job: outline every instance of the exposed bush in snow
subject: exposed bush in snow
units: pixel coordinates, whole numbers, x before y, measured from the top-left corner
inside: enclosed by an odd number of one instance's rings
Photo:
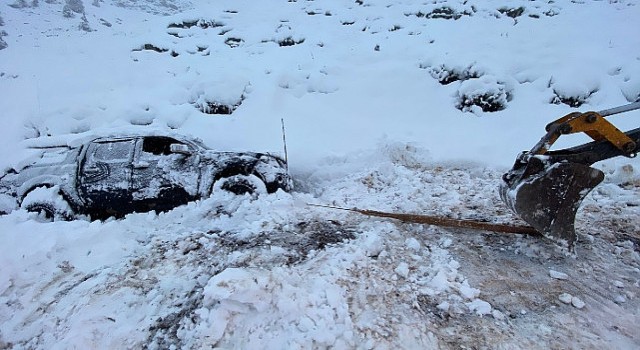
[[[557,8],[553,8],[546,11],[545,10],[544,14],[549,17],[553,17],[560,14],[559,10]]]
[[[330,11],[314,10],[309,10],[311,11],[306,11],[306,14],[310,16],[313,16],[322,14],[328,17],[332,16],[331,12]]]
[[[0,32],[0,51],[8,46],[7,44],[3,39],[3,37],[8,35],[6,31],[2,30]],[[4,26],[4,21],[0,15],[0,26]]]
[[[571,95],[566,95],[554,89],[553,92],[555,96],[552,98],[551,103],[554,104],[565,104],[571,107],[575,108],[579,107],[586,102],[591,95],[598,90],[589,91],[583,94]]]
[[[92,30],[87,19],[86,14],[83,13],[83,15],[80,23],[77,28],[86,32],[91,32]]]
[[[464,10],[461,12],[451,7],[447,6],[441,6],[443,7],[436,8],[431,11],[427,13],[424,13],[420,11],[413,14],[417,17],[422,18],[422,17],[430,19],[452,19],[456,20],[462,17],[463,15],[470,16],[474,13],[468,10]]]
[[[230,76],[221,76],[216,79],[211,81],[207,81],[188,87],[192,92],[190,103],[204,114],[219,114],[226,115],[231,114],[242,104],[246,97],[246,95],[250,90],[250,83],[242,77]]]
[[[160,53],[168,51],[168,49],[162,48],[160,48],[152,44],[144,44],[141,50],[151,50]]]
[[[240,38],[230,37],[225,40],[225,44],[232,48],[235,48],[241,45],[244,41],[244,40]]]
[[[7,47],[8,45],[3,39],[3,37],[8,35],[6,31],[0,31],[0,50],[1,50]]]
[[[233,104],[225,104],[213,101],[209,101],[199,102],[194,103],[197,109],[206,114],[216,114],[229,115],[233,113],[241,104],[245,97],[242,97],[237,103]]]
[[[112,27],[112,24],[108,21],[102,18],[99,19],[100,24],[101,24],[107,27]]]
[[[420,68],[427,69],[433,78],[437,79],[442,85],[446,85],[456,81],[463,80],[461,81],[467,80],[473,78],[479,78],[484,74],[478,68],[472,65],[465,67],[451,67],[444,64],[434,67],[420,65]]]
[[[172,22],[166,27],[170,29],[172,28],[187,29],[196,26],[204,29],[220,27],[224,26],[226,24],[212,20],[199,19],[197,20],[184,20],[181,22]]]
[[[79,14],[83,14],[85,11],[84,5],[82,1],[83,0],[66,0],[66,3],[63,8],[63,16],[69,18],[74,17],[74,13]]]
[[[191,6],[191,2],[188,0],[147,0],[143,1],[137,0],[112,0],[112,3],[117,6],[130,9],[138,9],[153,14],[168,15],[173,14],[183,9]]]
[[[133,52],[146,51],[153,51],[159,53],[164,53],[169,51],[169,49],[159,47],[153,44],[145,44],[140,47],[141,48],[132,49]],[[180,54],[171,49],[170,53],[172,57],[176,57]]]
[[[506,7],[502,7],[497,10],[502,14],[515,19],[516,18],[520,16],[525,12],[525,8],[523,7],[512,8]]]
[[[511,90],[507,88],[506,84],[495,79],[495,77],[485,75],[476,79],[471,79],[464,81],[458,89],[456,107],[462,111],[479,112],[478,107],[483,112],[493,112],[502,110],[506,108],[507,102],[511,100],[512,96]]]
[[[567,70],[552,77],[549,82],[549,87],[551,88],[554,95],[549,103],[556,104],[565,104],[575,108],[579,107],[587,101],[591,95],[599,90],[599,83],[597,79],[589,75],[586,75],[579,71]]]
[[[295,40],[291,37],[287,37],[283,39],[277,41],[279,46],[281,47],[286,46],[292,46],[303,43],[305,41],[304,37],[303,39]]]
[[[32,0],[31,3],[29,3],[25,0],[16,0],[15,2],[9,5],[10,7],[18,9],[22,8],[33,7],[37,7],[38,5],[38,0]]]

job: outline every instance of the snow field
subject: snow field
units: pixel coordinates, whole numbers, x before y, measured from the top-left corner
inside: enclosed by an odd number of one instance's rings
[[[288,125],[291,161],[309,167],[328,154],[339,154],[372,147],[382,138],[418,143],[430,150],[436,159],[468,159],[508,167],[517,152],[530,147],[542,135],[544,124],[571,111],[561,100],[588,102],[583,109],[601,109],[637,99],[635,73],[640,65],[635,49],[638,38],[626,34],[638,29],[626,19],[639,11],[631,2],[581,4],[560,2],[552,4],[514,2],[501,6],[485,2],[463,3],[454,1],[442,3],[459,13],[470,12],[456,20],[419,17],[417,13],[429,13],[440,5],[420,5],[409,2],[391,1],[357,5],[286,3],[275,12],[269,4],[228,3],[186,4],[178,8],[196,7],[169,17],[141,16],[129,7],[84,5],[92,32],[75,32],[73,21],[57,18],[60,5],[44,3],[39,8],[13,9],[5,19],[5,28],[14,28],[37,45],[25,45],[10,33],[14,45],[2,53],[5,61],[3,89],[22,92],[3,104],[3,111],[16,116],[8,146],[8,165],[19,161],[24,153],[19,143],[25,136],[100,133],[133,125],[176,129],[198,136],[214,148],[281,150],[279,120],[284,117]],[[472,66],[480,76],[441,86],[427,71],[442,66],[449,70]],[[231,118],[203,115],[208,101],[238,107]],[[498,112],[481,112],[479,106],[466,104],[485,94],[494,95],[501,106]],[[524,7],[524,13],[515,19],[497,10],[503,8],[515,8]],[[617,118],[621,130],[636,126],[630,118]],[[290,37],[299,44],[284,47],[277,43]],[[237,46],[227,44],[229,39],[241,39]],[[143,49],[147,44],[167,52]],[[188,28],[174,27],[194,22],[199,23]],[[37,61],[46,53],[47,65]],[[48,93],[52,91],[66,91],[64,96]],[[167,9],[155,3],[156,12]],[[468,27],[480,28],[469,35]],[[589,17],[589,26],[581,25]]]

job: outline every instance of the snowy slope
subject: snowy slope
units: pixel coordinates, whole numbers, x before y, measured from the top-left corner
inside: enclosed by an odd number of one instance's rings
[[[535,237],[509,236],[399,223],[307,206],[313,203],[504,222],[518,222],[498,199],[496,187],[518,152],[531,147],[542,135],[546,123],[571,111],[604,109],[640,99],[640,7],[633,1],[353,1],[237,1],[11,0],[0,8],[0,87],[0,108],[4,115],[0,168],[9,170],[34,153],[28,145],[71,142],[85,137],[154,128],[194,135],[217,150],[281,151],[280,119],[285,118],[290,162],[297,190],[254,199],[223,194],[164,213],[133,214],[121,220],[38,223],[21,210],[0,217],[0,348],[9,348],[295,348],[638,348],[640,343],[636,325],[640,323],[640,162],[636,159],[616,159],[599,165],[609,176],[586,200],[576,222],[580,238],[577,257],[566,257],[549,242]],[[623,130],[638,127],[638,111],[611,119]],[[229,115],[209,113],[220,106],[235,110]],[[586,140],[577,136],[558,143],[562,146]]]

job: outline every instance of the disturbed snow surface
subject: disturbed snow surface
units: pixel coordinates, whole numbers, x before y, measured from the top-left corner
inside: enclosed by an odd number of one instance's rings
[[[639,348],[640,303],[640,162],[626,159],[600,164],[608,177],[586,200],[576,222],[579,238],[576,257],[568,257],[543,238],[455,230],[376,219],[307,205],[311,203],[502,222],[516,221],[497,197],[499,178],[519,151],[533,146],[548,121],[575,110],[602,109],[640,99],[640,7],[633,1],[443,1],[419,3],[401,0],[338,2],[161,1],[157,0],[15,1],[0,5],[0,104],[3,116],[1,168],[17,167],[32,152],[25,146],[154,128],[192,134],[217,150],[268,151],[280,148],[280,118],[285,117],[295,192],[248,198],[219,194],[165,213],[132,214],[121,220],[38,223],[22,210],[0,217],[0,348],[309,348]],[[622,129],[638,128],[637,113],[613,120]]]
[[[27,219],[28,214],[22,211],[0,218],[1,226],[17,228],[0,236],[2,248],[9,253],[1,256],[0,299],[1,345],[10,348],[167,348],[173,345],[184,348],[324,348],[434,348],[485,347],[512,348],[634,348],[640,343],[636,329],[640,304],[638,230],[640,183],[616,172],[618,183],[605,183],[587,202],[577,224],[581,236],[576,257],[567,257],[542,238],[479,233],[400,223],[307,206],[308,202],[474,218],[500,222],[513,221],[494,189],[500,173],[480,166],[432,163],[427,160],[424,151],[405,144],[390,144],[373,151],[329,160],[314,172],[297,174],[299,189],[313,189],[312,193],[264,195],[254,200],[221,193],[164,214],[137,214],[105,222],[74,221],[43,224]],[[584,302],[582,309],[560,300],[564,292]]]

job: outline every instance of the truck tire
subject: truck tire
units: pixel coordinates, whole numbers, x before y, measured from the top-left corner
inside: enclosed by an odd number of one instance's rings
[[[20,207],[29,212],[36,213],[38,221],[46,222],[59,221],[72,221],[75,217],[75,213],[68,203],[61,194],[58,186],[52,187],[38,187],[28,193],[24,198]]]
[[[0,215],[3,215],[8,214],[14,210],[18,208],[18,203],[15,197],[5,194],[0,194]]]
[[[228,177],[219,179],[214,185],[213,191],[222,190],[238,195],[250,194],[251,195],[259,195],[263,193],[267,193],[266,185],[264,183],[261,179],[254,175],[235,175]]]

